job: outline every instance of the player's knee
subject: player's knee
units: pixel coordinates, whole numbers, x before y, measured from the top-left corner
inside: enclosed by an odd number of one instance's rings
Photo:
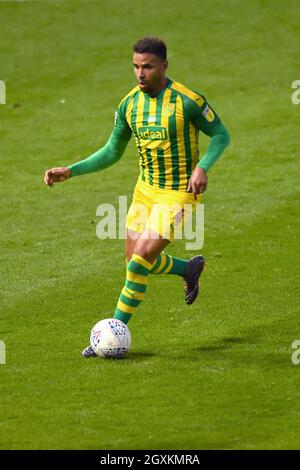
[[[126,261],[127,263],[131,260],[133,252],[134,247],[132,246],[127,246],[125,251]]]
[[[137,247],[134,251],[133,253],[141,257],[146,260],[146,261],[151,262],[155,259],[155,257],[150,249],[142,246],[143,247]]]

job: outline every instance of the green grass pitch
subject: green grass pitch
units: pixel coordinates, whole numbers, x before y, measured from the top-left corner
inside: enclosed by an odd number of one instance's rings
[[[300,105],[291,104],[291,83],[299,78],[299,1],[267,1],[210,0],[138,3],[132,0],[0,2],[1,80],[6,82],[6,105],[0,105],[1,283],[0,339],[6,343],[6,364],[0,364],[0,449],[299,449],[299,366],[291,364],[292,342],[300,338],[299,309],[299,134]],[[137,175],[137,152],[131,142],[122,160],[108,171],[81,177],[50,189],[42,183],[45,168],[72,163],[100,147],[110,135],[115,107],[135,83],[131,63],[132,42],[144,35],[162,36],[169,47],[169,76],[205,94],[231,132],[231,147],[209,173],[209,187],[205,199],[205,243],[202,253],[208,260],[199,300],[191,307],[185,306],[181,279],[171,276],[151,276],[145,301],[129,324],[133,339],[132,349],[126,360],[84,360],[79,355],[88,342],[89,332],[95,322],[113,314],[125,276],[124,240],[101,240],[96,237],[96,207],[103,202],[117,203],[119,194],[131,196]],[[187,258],[196,254],[185,250],[183,241],[178,241],[167,252]],[[200,147],[205,150],[208,140],[201,136]]]

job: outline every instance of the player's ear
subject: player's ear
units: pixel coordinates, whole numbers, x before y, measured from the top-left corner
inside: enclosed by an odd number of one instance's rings
[[[168,60],[164,60],[163,65],[165,72],[167,70],[168,66]]]

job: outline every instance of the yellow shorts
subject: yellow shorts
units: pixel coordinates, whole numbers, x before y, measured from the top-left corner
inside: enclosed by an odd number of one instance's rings
[[[156,188],[139,179],[134,190],[132,202],[127,214],[126,223],[126,228],[136,232],[141,233],[148,229],[157,234],[170,241],[174,240],[174,234],[179,233],[182,229],[184,221],[191,216],[196,206],[200,202],[202,194],[198,196],[196,201],[192,193],[180,191]]]

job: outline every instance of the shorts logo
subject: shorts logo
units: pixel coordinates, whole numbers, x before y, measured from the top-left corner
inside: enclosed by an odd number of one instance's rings
[[[176,107],[175,103],[170,103],[170,104],[163,107],[163,112],[164,116],[169,117],[171,117],[175,112],[175,105]]]
[[[168,138],[168,132],[166,128],[165,127],[155,126],[144,126],[139,128],[138,129],[138,136],[140,139],[147,140],[167,140]]]
[[[177,213],[174,218],[176,223],[177,224],[181,223],[183,217],[184,211],[184,209],[183,209]]]
[[[212,122],[214,120],[215,116],[211,108],[207,105],[206,106],[203,112],[202,113],[202,114],[208,122]]]

